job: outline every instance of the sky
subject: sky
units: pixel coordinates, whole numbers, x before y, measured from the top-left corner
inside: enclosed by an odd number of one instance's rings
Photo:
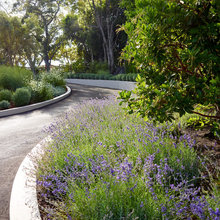
[[[1,10],[2,10],[9,13],[12,8],[14,2],[15,4],[16,0],[0,0],[0,6]]]

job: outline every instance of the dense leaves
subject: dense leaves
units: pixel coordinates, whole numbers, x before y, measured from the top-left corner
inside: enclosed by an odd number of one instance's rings
[[[48,71],[50,70],[51,62],[61,45],[65,39],[60,32],[59,21],[58,17],[62,6],[64,4],[64,0],[49,0],[45,1],[39,0],[19,0],[13,5],[17,10],[19,9],[25,13],[23,20],[24,23],[26,19],[34,18],[37,18],[37,20],[35,19],[35,23],[43,32],[39,35],[34,34],[36,39],[39,44],[40,42],[40,52],[39,52],[41,56],[43,61],[44,61],[46,70]],[[33,35],[34,33],[33,29],[32,31]]]
[[[215,1],[202,0],[198,1],[192,0],[183,1],[153,0],[136,0],[127,7],[126,15],[128,20],[124,28],[129,37],[129,41],[124,51],[123,58],[134,64],[141,73],[138,79],[138,86],[135,92],[136,97],[132,98],[130,93],[122,92],[120,97],[128,103],[130,113],[135,111],[139,113],[143,116],[149,116],[160,121],[171,120],[175,111],[181,115],[194,110],[195,105],[199,103],[205,105],[211,104],[215,106],[218,113],[220,102],[219,98],[220,94],[219,84],[220,60],[220,35],[219,4]],[[127,1],[125,0],[121,2],[126,5]]]
[[[99,0],[101,1],[87,0],[86,1],[78,0],[80,1],[70,0],[70,4],[72,7],[72,13],[65,17],[64,24],[64,30],[66,35],[77,45],[77,49],[79,57],[83,58],[84,65],[88,67],[91,66],[87,63],[102,62],[107,63],[108,67],[110,73],[115,73],[119,65],[118,58],[120,55],[122,49],[125,45],[126,41],[126,36],[124,32],[116,33],[118,27],[125,22],[125,18],[123,9],[118,5],[119,1]]]

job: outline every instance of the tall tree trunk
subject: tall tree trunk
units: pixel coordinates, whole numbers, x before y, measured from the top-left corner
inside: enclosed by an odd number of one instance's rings
[[[45,66],[46,71],[49,72],[50,70],[50,64],[51,66],[48,54],[45,54],[44,58]]]
[[[37,72],[36,70],[35,61],[33,61],[29,59],[29,65],[31,69],[31,71],[34,73],[32,74],[36,76]]]
[[[93,52],[94,51],[90,50],[91,60],[92,64],[94,61],[94,57]]]
[[[107,56],[106,47],[104,43],[103,43],[102,47],[103,46],[104,60],[104,62],[107,62]]]
[[[107,33],[104,32],[104,29],[102,21],[102,16],[98,11],[95,4],[94,0],[92,0],[92,4],[90,4],[90,1],[88,1],[90,5],[91,9],[93,9],[97,25],[100,30],[102,36],[103,42],[104,54],[106,53],[107,61],[109,70],[112,75],[114,72],[114,59],[113,46],[112,41],[113,43],[113,23],[109,22],[109,17],[106,18],[107,28]]]
[[[114,58],[113,43],[113,35],[114,37],[113,28],[113,23],[109,22],[109,18],[106,18],[107,29],[107,33],[108,45],[107,43],[108,49],[108,54],[109,52],[108,60],[109,58],[108,62],[110,73],[113,74],[114,72]]]
[[[48,73],[50,71],[50,67],[51,63],[50,65],[49,52],[49,40],[50,36],[49,35],[48,27],[45,17],[44,20],[44,24],[45,38],[43,46],[44,46],[43,51],[44,56],[45,68]]]

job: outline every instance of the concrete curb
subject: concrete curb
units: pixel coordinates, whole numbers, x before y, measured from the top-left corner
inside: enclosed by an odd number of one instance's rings
[[[36,168],[34,162],[35,159],[42,153],[43,153],[42,145],[47,142],[50,138],[46,138],[37,145],[32,150],[25,158],[19,168],[14,180],[11,193],[10,204],[10,220],[39,220],[41,219],[39,210],[38,205],[36,190],[36,176],[35,172]]]
[[[64,94],[60,96],[53,98],[53,99],[42,102],[29,105],[21,107],[14,108],[5,110],[1,110],[0,113],[0,117],[4,117],[13,115],[23,113],[34,110],[47,106],[51,104],[53,104],[62,100],[69,96],[71,93],[71,89],[67,86],[66,85],[67,90],[68,91]]]
[[[107,80],[97,80],[79,79],[66,79],[66,82],[70,84],[76,84],[92,86],[107,88],[121,90],[132,90],[136,87],[136,83],[134,82],[123,81]]]

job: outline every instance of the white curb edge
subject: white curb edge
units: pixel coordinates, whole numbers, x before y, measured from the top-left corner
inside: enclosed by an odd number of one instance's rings
[[[13,184],[11,193],[10,204],[10,211],[9,209],[10,220],[39,220],[41,219],[39,210],[38,205],[36,189],[36,164],[34,164],[34,160],[36,160],[43,152],[42,145],[46,143],[45,142],[49,141],[49,138],[45,138],[38,144],[32,150],[25,158],[21,164],[16,174]]]
[[[65,79],[66,82],[70,84],[76,84],[92,86],[107,88],[121,90],[133,90],[136,86],[136,82],[123,81],[109,80],[98,80],[80,79]]]
[[[51,104],[53,104],[62,100],[69,96],[71,93],[71,89],[67,86],[66,85],[67,91],[67,92],[62,95],[61,95],[50,100],[49,100],[42,102],[29,105],[21,107],[14,108],[5,110],[1,110],[0,113],[0,117],[4,117],[13,115],[27,112],[33,110],[34,110],[47,106]]]

